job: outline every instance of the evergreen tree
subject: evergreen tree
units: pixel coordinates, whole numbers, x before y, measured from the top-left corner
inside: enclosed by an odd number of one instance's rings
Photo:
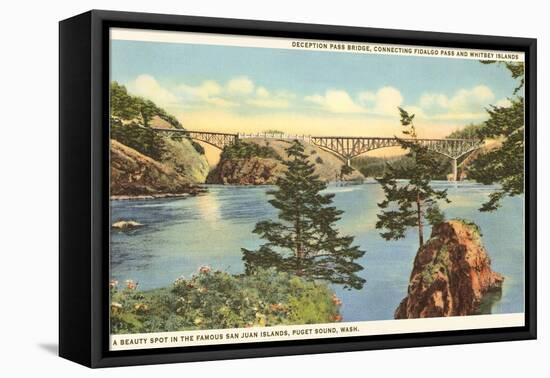
[[[438,200],[444,200],[448,202],[446,190],[434,190],[430,183],[440,168],[440,160],[424,146],[416,142],[417,136],[413,120],[415,115],[410,115],[403,109],[399,107],[404,136],[410,140],[398,139],[402,148],[408,150],[407,156],[413,161],[412,166],[393,165],[388,163],[383,177],[377,180],[382,186],[386,198],[378,205],[381,211],[378,215],[378,220],[375,228],[382,229],[381,236],[387,240],[396,240],[404,237],[407,229],[414,227],[418,228],[419,245],[422,246],[424,241],[424,229],[425,221],[432,225],[442,222],[444,217],[438,206]],[[410,177],[407,183],[398,183],[397,178]]]
[[[355,274],[364,268],[354,261],[365,254],[356,246],[352,246],[354,238],[350,236],[341,236],[334,227],[334,223],[339,220],[343,212],[330,205],[335,194],[321,194],[326,186],[314,172],[314,165],[308,162],[303,145],[295,140],[286,151],[288,158],[284,163],[287,168],[286,173],[276,181],[277,189],[267,192],[274,197],[268,202],[279,210],[278,217],[280,221],[267,220],[258,222],[253,231],[268,242],[255,251],[242,248],[246,274],[253,274],[257,269],[274,267],[280,271],[288,272],[309,279],[316,279],[344,285],[348,289],[361,289],[365,280]]]
[[[343,164],[340,171],[340,180],[342,180],[347,176],[353,173],[353,169],[352,167],[347,165],[348,164]]]
[[[521,81],[514,91],[514,97],[509,99],[511,104],[507,106],[498,106],[492,105],[488,110],[489,118],[478,131],[479,137],[483,139],[495,139],[503,142],[499,147],[484,153],[474,160],[469,169],[469,177],[481,183],[486,184],[500,183],[501,188],[490,194],[488,201],[481,206],[480,211],[493,211],[500,207],[500,201],[505,196],[514,196],[524,193],[524,155],[525,151],[524,138],[525,121],[524,116],[524,100],[522,92],[524,85],[524,63],[504,63],[505,67],[510,71],[513,78]],[[486,64],[495,62],[482,62]]]

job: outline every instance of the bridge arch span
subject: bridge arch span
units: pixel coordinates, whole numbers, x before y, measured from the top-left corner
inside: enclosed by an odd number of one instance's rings
[[[158,132],[174,135],[177,135],[191,139],[203,142],[215,147],[221,150],[226,146],[234,144],[238,138],[238,134],[224,133],[213,132],[184,130],[180,129],[174,129],[154,128],[152,129]]]
[[[398,138],[355,137],[311,137],[311,143],[338,156],[349,166],[351,162],[351,159],[367,152],[383,148],[396,147],[401,146]],[[452,170],[453,180],[456,181],[458,177],[458,159],[480,148],[482,144],[480,140],[457,139],[402,139],[409,141],[414,141],[426,147],[428,150],[446,157],[450,159],[452,163]]]
[[[275,138],[279,139],[283,138],[296,139],[310,143],[333,153],[349,165],[352,158],[373,150],[384,148],[400,146],[399,138],[393,137],[360,137],[326,136],[319,137],[313,136],[292,136],[284,134],[259,134],[254,136],[269,139]],[[452,160],[453,168],[453,178],[457,180],[457,162],[459,158],[478,149],[482,146],[482,142],[478,140],[468,139],[411,139],[405,138],[401,140],[417,142],[424,146],[429,150],[447,157]],[[238,142],[240,135],[244,138],[253,137],[246,134],[237,134],[176,129],[152,128],[157,132],[177,134],[209,144],[220,149]]]

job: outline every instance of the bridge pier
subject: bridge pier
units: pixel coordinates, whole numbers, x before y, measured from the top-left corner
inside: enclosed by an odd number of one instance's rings
[[[154,131],[172,134],[179,134],[188,138],[201,141],[222,149],[237,142],[241,139],[249,138],[282,139],[297,139],[315,145],[333,153],[343,160],[347,166],[351,168],[351,158],[372,150],[389,147],[396,147],[401,145],[401,140],[395,137],[368,137],[314,136],[259,133],[255,134],[227,133],[204,131],[195,131],[180,129],[153,128]],[[482,142],[474,139],[408,139],[404,140],[416,143],[431,151],[450,158],[452,163],[452,176],[448,178],[458,182],[458,158],[482,147]]]
[[[459,159],[454,158],[452,160],[451,158],[452,164],[452,173],[453,181],[458,181],[458,167],[457,160]]]

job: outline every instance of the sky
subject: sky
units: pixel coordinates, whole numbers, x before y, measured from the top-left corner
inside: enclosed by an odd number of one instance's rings
[[[397,107],[401,106],[414,115],[420,137],[433,138],[443,137],[468,124],[481,122],[488,118],[485,108],[491,104],[506,106],[517,84],[503,65],[481,63],[475,60],[427,57],[341,53],[333,51],[317,51],[172,43],[113,40],[111,44],[111,79],[125,85],[130,93],[150,99],[178,118],[187,129],[226,132],[262,132],[268,130],[279,130],[290,134],[357,136],[400,136],[401,129]]]

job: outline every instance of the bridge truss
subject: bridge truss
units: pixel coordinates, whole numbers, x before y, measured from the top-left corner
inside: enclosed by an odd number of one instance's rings
[[[240,139],[254,138],[300,140],[315,145],[333,153],[339,157],[349,165],[352,158],[376,149],[400,146],[399,139],[394,137],[358,137],[324,136],[320,137],[314,136],[279,134],[258,133],[254,134],[238,134],[174,129],[154,128],[155,131],[174,135],[179,135],[204,142],[221,149],[236,142]],[[456,182],[458,176],[458,159],[480,148],[482,144],[481,140],[467,139],[401,139],[407,141],[414,141],[424,146],[429,150],[447,157],[451,159],[453,170],[453,178]]]
[[[311,136],[311,143],[318,146],[331,151],[347,160],[369,151],[382,148],[400,146],[398,138],[376,137],[315,137]],[[415,141],[428,149],[432,151],[453,159],[457,159],[470,152],[480,147],[481,142],[477,140],[461,139],[401,139],[407,141]]]
[[[349,165],[352,158],[372,150],[383,148],[400,146],[398,138],[376,137],[311,137],[311,143],[334,153],[342,158]],[[458,159],[480,148],[482,144],[481,140],[465,139],[401,139],[407,141],[414,141],[425,147],[429,150],[447,157],[451,159],[452,167],[452,178],[454,182],[458,179]]]
[[[175,135],[204,142],[220,149],[222,149],[227,146],[235,143],[238,138],[238,134],[224,133],[214,132],[196,131],[192,131],[176,129],[157,128],[153,128],[155,131],[164,133],[170,135]]]

